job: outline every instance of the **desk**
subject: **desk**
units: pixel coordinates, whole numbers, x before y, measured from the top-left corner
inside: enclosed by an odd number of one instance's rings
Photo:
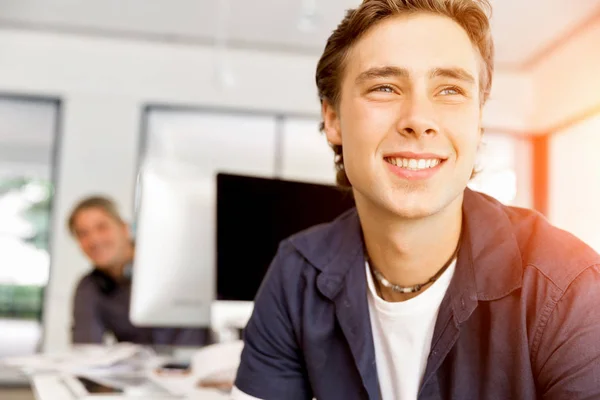
[[[56,374],[41,374],[32,377],[32,385],[33,391],[37,400],[77,400],[63,382],[60,376]],[[213,390],[198,389],[184,399],[189,400],[228,400],[230,396]]]
[[[201,379],[230,381],[234,378],[243,347],[243,342],[238,340],[211,345],[198,349],[186,349],[191,353],[186,357],[163,354],[131,344],[119,344],[107,348],[103,346],[80,346],[72,351],[64,354],[42,355],[13,360],[7,363],[28,372],[27,377],[38,400],[76,400],[79,390],[84,390],[72,374],[80,374],[92,378],[95,374],[101,383],[103,378],[110,385],[125,385],[136,391],[150,389],[142,381],[149,380],[180,396],[172,398],[191,400],[225,400],[231,396],[215,389],[200,388],[196,385]],[[166,362],[181,359],[191,358],[191,373],[174,375],[157,373],[157,368]],[[120,399],[131,399],[132,396],[123,395]]]
[[[57,375],[39,375],[37,376],[33,376],[31,382],[33,391],[37,400],[45,400],[58,399],[71,400],[75,398],[71,393],[63,384],[59,376]]]
[[[7,400],[35,400],[34,394],[32,393],[31,389],[16,389],[0,388],[0,399]]]

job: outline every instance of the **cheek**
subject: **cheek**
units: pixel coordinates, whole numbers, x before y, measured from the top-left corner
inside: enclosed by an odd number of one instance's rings
[[[106,235],[104,239],[104,243],[111,247],[111,248],[116,246],[115,245],[119,242],[119,239],[117,235],[113,233],[114,234]]]
[[[451,132],[450,137],[458,157],[469,159],[474,158],[477,152],[481,136],[479,122],[479,113],[471,111],[469,112],[464,112],[446,113],[442,119],[441,125],[447,132]]]
[[[88,252],[92,247],[91,243],[88,241],[84,241],[86,242],[81,242],[80,247],[86,252]]]
[[[478,140],[477,136],[469,133],[460,136],[455,143],[458,161],[459,164],[463,164],[465,169],[472,169],[475,163],[477,158],[478,146]]]
[[[346,102],[341,110],[341,126],[343,142],[343,146],[357,151],[361,150],[365,151],[368,150],[372,152],[384,139],[390,130],[394,126],[395,114],[390,105],[380,105],[368,103],[363,99],[359,98]]]

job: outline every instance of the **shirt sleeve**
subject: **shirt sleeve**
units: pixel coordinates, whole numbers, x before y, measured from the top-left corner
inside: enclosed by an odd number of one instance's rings
[[[589,399],[600,399],[600,266],[594,266],[587,269],[579,275],[555,304],[550,313],[538,347],[538,355],[534,360],[538,369],[538,392],[547,400],[572,399],[584,400]]]
[[[302,353],[294,332],[292,317],[299,318],[299,306],[290,303],[294,301],[294,293],[300,285],[298,271],[301,267],[299,257],[289,245],[281,245],[256,296],[253,313],[244,331],[244,346],[241,357],[241,361],[237,374],[235,385],[242,392],[250,396],[266,400],[276,399],[297,400],[311,399],[312,395],[305,368]]]
[[[105,331],[105,327],[98,313],[96,305],[96,294],[91,284],[86,278],[83,278],[77,286],[74,298],[73,309],[72,341],[76,344],[84,344],[88,343],[99,344],[103,342],[103,338]]]

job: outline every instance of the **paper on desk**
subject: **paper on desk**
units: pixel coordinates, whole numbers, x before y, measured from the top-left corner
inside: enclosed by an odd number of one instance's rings
[[[189,396],[198,395],[200,398],[207,393],[213,392],[223,394],[221,390],[201,386],[199,382],[207,382],[224,383],[231,382],[232,386],[240,361],[241,354],[243,347],[243,341],[235,341],[210,345],[198,350],[195,354],[192,360],[192,372],[189,376],[173,377],[161,377],[160,380],[161,385],[168,388],[172,393],[181,394]]]
[[[153,357],[153,352],[141,346],[128,343],[120,343],[112,346],[92,345],[81,345],[74,347],[71,351],[62,353],[46,353],[23,357],[17,357],[1,359],[0,363],[20,369],[26,373],[47,372],[82,373],[101,373],[105,371],[112,373],[119,372],[135,371],[146,366],[147,360]]]

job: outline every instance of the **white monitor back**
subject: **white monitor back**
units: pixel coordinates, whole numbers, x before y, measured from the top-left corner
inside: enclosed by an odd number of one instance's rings
[[[212,221],[207,221],[213,214],[209,212],[214,183],[205,177],[201,180],[192,167],[170,162],[157,162],[153,164],[147,164],[142,168],[139,180],[138,195],[139,199],[136,232],[136,251],[134,260],[130,319],[135,326],[160,326],[197,327],[210,325],[210,312],[215,290],[214,266],[205,262],[206,258],[203,254],[215,251],[211,246],[213,231],[205,229],[207,225],[212,226]]]
[[[253,302],[213,301],[211,307],[206,307],[206,300],[215,298],[216,282],[216,175],[221,172],[267,177],[274,177],[280,155],[278,146],[283,142],[276,115],[267,115],[170,109],[151,109],[148,113],[146,150],[138,190],[137,245],[130,317],[133,323],[142,326],[204,326],[209,319],[214,330],[230,327],[243,328],[252,311]],[[322,137],[316,130],[315,135]]]

